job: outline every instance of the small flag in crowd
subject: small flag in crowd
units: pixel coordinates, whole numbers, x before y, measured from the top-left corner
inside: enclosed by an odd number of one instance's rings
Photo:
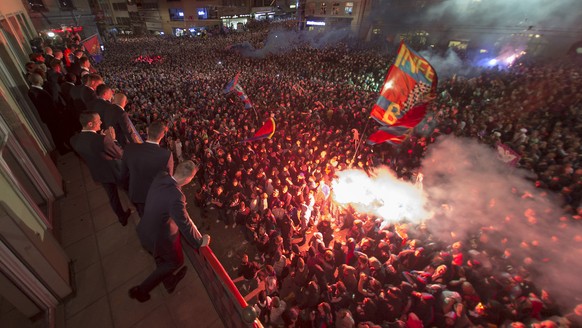
[[[264,139],[270,139],[273,135],[275,131],[275,126],[276,128],[275,122],[273,118],[269,118],[259,130],[255,133],[253,137],[243,140],[240,142],[247,142],[259,140]]]
[[[502,161],[507,164],[511,166],[517,166],[518,163],[521,158],[521,156],[515,151],[508,146],[502,143],[498,143],[496,146],[497,153],[497,157]]]
[[[239,73],[237,73],[237,75],[229,82],[226,85],[223,92],[225,94],[227,94],[231,92],[235,92],[239,98],[240,98],[244,105],[245,109],[249,109],[253,107],[253,106],[250,100],[242,87],[238,82],[239,78]]]

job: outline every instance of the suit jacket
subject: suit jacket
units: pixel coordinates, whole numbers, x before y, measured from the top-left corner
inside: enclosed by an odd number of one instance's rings
[[[129,144],[125,147],[122,159],[122,176],[124,179],[129,177],[129,197],[132,202],[137,203],[145,203],[147,194],[152,182],[158,173],[165,171],[172,175],[174,163],[172,153],[168,150],[152,143],[145,142],[141,144]]]
[[[143,247],[154,255],[175,254],[178,250],[172,247],[181,233],[185,240],[195,248],[199,248],[202,242],[202,236],[190,218],[186,208],[186,199],[181,189],[173,178],[168,172],[163,171],[156,176],[149,190],[146,201],[144,215],[137,226],[137,232]]]
[[[69,82],[62,82],[60,85],[60,95],[61,97],[64,101],[66,105],[67,110],[71,112],[73,112],[74,107],[73,100],[71,96],[71,90],[72,90],[74,86],[75,85]]]
[[[90,111],[94,111],[98,113],[100,116],[102,123],[102,130],[105,130],[108,126],[105,125],[105,121],[104,120],[105,114],[109,109],[109,108],[112,104],[109,102],[101,98],[96,98],[88,103],[87,102],[86,110]]]
[[[130,143],[141,143],[141,138],[134,129],[133,125],[127,113],[119,106],[115,104],[108,104],[104,110],[103,115],[99,112],[101,116],[103,124],[103,130],[111,126],[115,129],[116,134],[116,138],[121,147],[123,148]]]
[[[29,97],[34,105],[39,115],[41,120],[47,125],[51,126],[58,122],[58,111],[52,98],[50,94],[45,90],[34,87],[31,87],[28,92]]]
[[[70,89],[70,94],[71,98],[73,101],[73,108],[74,106],[76,113],[80,113],[87,110],[87,105],[84,100],[84,94],[86,98],[88,98],[87,94],[90,94],[90,91],[94,92],[93,90],[83,85],[76,85]]]
[[[117,160],[121,159],[123,151],[112,139],[96,133],[82,131],[72,137],[70,143],[73,148],[86,163],[88,166],[92,177],[94,181],[102,183],[118,183],[120,172],[119,163]]]
[[[84,85],[81,91],[81,99],[86,108],[89,103],[97,99],[99,99],[98,98],[94,90]]]
[[[81,67],[79,62],[77,58],[75,58],[75,61],[67,68],[68,72],[73,74],[77,76],[76,84],[79,85],[83,84],[82,83],[80,73],[81,75]]]

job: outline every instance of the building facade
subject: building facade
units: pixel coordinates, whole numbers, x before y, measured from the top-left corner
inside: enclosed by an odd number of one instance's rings
[[[84,38],[103,32],[105,27],[103,13],[97,0],[28,0],[26,9],[35,28],[39,32],[54,30],[62,30],[68,27],[80,27],[81,36]]]
[[[11,304],[27,317],[42,316],[48,327],[54,326],[56,306],[72,293],[72,280],[69,268],[70,260],[57,240],[54,223],[57,199],[64,195],[63,181],[49,154],[54,147],[47,128],[41,121],[28,96],[28,85],[22,72],[31,49],[28,41],[38,35],[27,10],[20,1],[1,1],[0,6],[0,274],[0,297]]]

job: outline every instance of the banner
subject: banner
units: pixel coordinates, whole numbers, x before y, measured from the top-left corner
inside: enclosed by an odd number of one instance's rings
[[[98,36],[99,35],[95,34],[94,35],[82,41],[83,46],[88,54],[92,56],[100,54],[101,52]]]
[[[438,82],[438,78],[436,72],[429,62],[413,50],[408,48],[403,41],[399,47],[397,56],[394,63],[389,70],[385,80],[379,97],[371,112],[371,116],[383,125],[393,125],[400,119],[413,107],[421,102],[425,102],[425,98],[427,94],[435,94]]]

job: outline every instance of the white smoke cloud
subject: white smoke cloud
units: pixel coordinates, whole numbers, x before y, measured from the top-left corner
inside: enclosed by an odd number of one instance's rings
[[[270,54],[282,54],[304,45],[308,45],[316,49],[334,45],[353,35],[350,29],[344,29],[330,30],[323,33],[317,33],[305,31],[297,31],[282,29],[275,29],[270,31],[264,43],[264,46],[260,48],[255,48],[247,42],[241,44],[242,48],[241,53],[244,56],[258,58],[263,58]]]
[[[577,0],[564,0],[556,1],[534,0],[447,0],[437,5],[430,6],[424,19],[436,21],[446,21],[448,25],[463,24],[468,27],[485,26],[512,27],[517,26],[530,27],[542,27],[548,29],[560,29],[579,28],[578,24],[581,16],[582,2]]]
[[[559,206],[560,202],[558,198],[534,188],[533,182],[526,180],[529,172],[513,169],[497,159],[495,151],[473,140],[445,137],[431,147],[422,164],[422,172],[424,176],[424,189],[428,198],[428,207],[439,213],[426,223],[432,233],[442,240],[450,242],[466,239],[483,228],[490,229],[507,238],[507,242],[489,245],[501,252],[508,251],[511,261],[517,266],[523,265],[535,274],[535,282],[541,287],[551,291],[554,297],[564,306],[574,305],[574,300],[582,295],[582,285],[578,281],[578,276],[582,269],[582,263],[579,259],[582,254],[582,235],[577,227],[568,222]]]

